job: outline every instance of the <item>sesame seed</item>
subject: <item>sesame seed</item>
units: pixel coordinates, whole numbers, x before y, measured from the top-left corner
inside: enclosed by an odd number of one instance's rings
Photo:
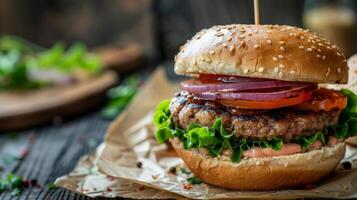
[[[334,49],[336,49],[336,45],[334,45],[330,46]]]
[[[330,74],[330,70],[331,70],[329,67],[325,75],[326,77]]]
[[[304,36],[300,36],[300,39],[304,40]]]
[[[304,49],[304,46],[300,45],[299,48],[300,49]]]
[[[321,49],[317,49],[318,52],[322,52],[322,50]]]
[[[295,34],[293,33],[289,33],[290,36],[293,36]]]
[[[282,64],[279,64],[280,69],[281,68],[285,68],[286,67]]]
[[[293,70],[292,70],[288,73],[293,74],[297,73]]]
[[[239,48],[244,47],[244,43],[245,45],[244,41],[241,41],[238,47]]]
[[[322,43],[318,43],[319,46],[323,46],[323,44]]]
[[[260,47],[260,45],[256,44],[254,46],[255,50],[256,49]]]
[[[204,60],[208,63],[212,63],[212,60],[208,58],[207,58]]]
[[[331,50],[331,47],[327,46],[326,48],[330,50]]]
[[[218,37],[225,35],[223,33],[219,32],[214,35]]]
[[[337,72],[340,74],[341,72],[341,68],[337,68]]]
[[[272,44],[272,42],[269,38],[266,42],[269,44]]]
[[[341,53],[337,52],[336,54],[339,56],[341,56]]]
[[[258,72],[263,72],[265,70],[263,69],[265,68],[261,67],[259,69],[258,67]]]
[[[224,43],[221,45],[226,48],[228,46],[226,45],[228,44]]]
[[[283,59],[285,57],[282,55],[278,55],[278,58]]]
[[[230,46],[229,51],[232,52],[236,49],[235,48],[232,44],[232,46]]]
[[[258,33],[258,30],[255,30],[252,32],[257,33]]]
[[[246,36],[243,35],[239,35],[239,38],[242,39]]]
[[[317,54],[316,56],[317,58],[321,58],[321,55]]]
[[[311,52],[312,50],[312,48],[306,48],[308,49],[306,50]]]
[[[216,53],[214,51],[210,51],[209,53],[210,55],[214,55]]]
[[[285,51],[285,48],[284,47],[280,47],[281,52],[282,51]]]
[[[269,30],[266,32],[271,33],[273,33]]]
[[[325,60],[326,58],[325,54],[323,57],[322,55],[322,60]]]
[[[283,45],[284,43],[285,45],[285,41],[279,41],[279,44]]]
[[[243,73],[246,74],[249,72],[249,69],[244,69]]]
[[[274,61],[278,61],[278,58],[274,56],[273,59]]]
[[[248,33],[248,36],[252,36],[252,33]]]
[[[194,66],[197,65],[197,60],[193,60],[193,64]]]
[[[245,31],[246,30],[242,27],[240,27],[239,30],[240,32],[244,33]]]
[[[277,67],[275,67],[274,70],[275,73],[278,73],[279,72],[279,68]]]
[[[227,41],[231,41],[232,39],[231,35],[227,40]]]

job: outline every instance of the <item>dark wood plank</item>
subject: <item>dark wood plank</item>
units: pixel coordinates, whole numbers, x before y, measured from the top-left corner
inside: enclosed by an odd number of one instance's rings
[[[19,134],[16,138],[12,138],[8,135],[1,135],[0,139],[3,144],[1,150],[1,157],[14,152],[18,152],[18,149],[27,145],[29,149],[28,155],[22,160],[15,161],[10,164],[1,163],[4,168],[3,175],[11,171],[28,179],[37,179],[43,187],[24,190],[19,199],[46,199],[46,197],[55,197],[62,198],[63,195],[68,195],[66,191],[56,190],[48,190],[46,185],[52,182],[58,177],[71,171],[75,165],[80,156],[94,150],[95,148],[102,140],[109,122],[100,118],[97,113],[92,113],[87,116],[83,116],[78,119],[69,121],[59,125],[49,126],[23,132]],[[8,192],[5,192],[0,195],[0,199],[12,199]],[[35,138],[33,144],[28,144],[28,134]]]

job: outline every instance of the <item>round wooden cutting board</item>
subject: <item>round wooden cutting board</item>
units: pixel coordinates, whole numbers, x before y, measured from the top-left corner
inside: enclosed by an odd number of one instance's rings
[[[0,131],[5,131],[19,129],[37,125],[41,123],[47,122],[59,117],[70,116],[89,109],[103,102],[105,98],[106,91],[117,82],[117,76],[115,72],[107,71],[101,75],[85,81],[71,85],[65,86],[52,87],[38,90],[25,91],[0,91]]]

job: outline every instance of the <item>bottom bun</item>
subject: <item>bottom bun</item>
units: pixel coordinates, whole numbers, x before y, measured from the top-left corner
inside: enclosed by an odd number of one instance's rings
[[[326,147],[308,152],[285,156],[258,158],[244,158],[238,163],[232,163],[229,158],[223,156],[214,158],[208,155],[207,151],[194,150],[185,150],[182,144],[176,137],[170,140],[178,155],[180,156],[191,171],[204,182],[216,186],[229,189],[242,190],[269,190],[295,187],[315,182],[332,172],[343,158],[345,151],[345,143],[340,143],[330,147]]]
[[[352,145],[357,146],[357,136],[353,136],[355,137],[351,137],[345,140],[347,144],[348,144]]]

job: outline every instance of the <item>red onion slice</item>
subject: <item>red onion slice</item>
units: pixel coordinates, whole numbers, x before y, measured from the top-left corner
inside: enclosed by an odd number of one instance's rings
[[[311,90],[311,86],[297,86],[299,87],[295,87],[280,91],[276,92],[264,92],[266,93],[260,92],[238,92],[240,93],[234,92],[221,93],[219,92],[208,92],[193,94],[196,97],[207,100],[247,100],[262,101],[266,101],[277,100],[292,97],[298,96],[300,94],[307,91],[305,90],[310,87]]]
[[[310,86],[315,84],[308,83],[292,82],[272,80],[268,80],[255,82],[246,82],[222,83],[211,83],[205,84],[200,81],[201,80],[194,79],[190,79],[192,80],[188,80],[181,83],[182,89],[190,93],[197,94],[207,92],[232,92],[246,90],[271,88],[284,87]]]

